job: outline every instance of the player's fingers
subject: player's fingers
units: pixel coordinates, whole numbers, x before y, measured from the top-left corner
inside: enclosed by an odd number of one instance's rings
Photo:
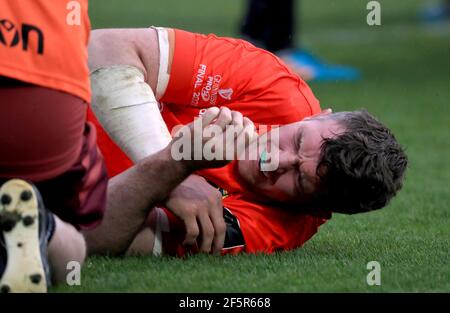
[[[194,215],[185,218],[184,221],[186,230],[186,234],[185,239],[183,243],[183,245],[188,245],[192,246],[196,244],[197,239],[199,235],[199,229],[196,218]]]
[[[226,107],[221,107],[217,118],[214,124],[218,126],[224,131],[227,125],[229,125],[232,121],[232,114],[231,110]]]
[[[206,214],[201,214],[198,218],[200,224],[201,230],[201,242],[199,246],[201,252],[209,253],[211,251],[211,247],[214,237],[214,228],[210,218],[208,214],[204,213]]]
[[[258,148],[254,145],[258,136],[256,132],[255,126],[251,120],[245,117],[244,118],[243,124],[244,126],[242,131],[239,135],[236,140],[236,146],[235,155],[234,157],[239,159],[241,155],[245,152],[247,148],[251,149],[255,149]]]
[[[249,118],[245,117],[244,116],[243,125],[243,130],[241,134],[242,135],[247,137],[248,142],[246,142],[246,145],[250,144],[253,141],[257,138],[256,128],[254,124]]]
[[[210,217],[214,228],[214,234],[213,245],[212,249],[214,254],[219,254],[224,245],[226,230],[226,224],[223,217],[223,208],[224,207],[220,206],[220,210],[214,210],[210,213]]]
[[[233,160],[234,158],[235,152],[236,140],[241,133],[243,129],[243,116],[240,112],[232,111],[232,120],[230,126],[226,128],[225,135],[223,138],[223,145],[226,150],[225,158],[228,160]]]
[[[254,124],[248,117],[244,117],[243,120],[243,127],[248,130],[247,131],[252,133],[253,134],[257,133],[256,132],[256,129]]]
[[[233,111],[231,112],[232,116],[232,122],[231,122],[233,126],[243,128],[243,121],[244,119],[242,113],[241,113],[237,111]]]
[[[220,112],[220,109],[217,107],[211,107],[207,109],[206,109],[202,115],[201,114],[202,123],[203,127],[205,127],[212,123],[218,116]]]

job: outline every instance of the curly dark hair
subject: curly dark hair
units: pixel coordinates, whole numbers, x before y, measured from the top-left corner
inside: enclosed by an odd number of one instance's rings
[[[403,149],[399,144],[390,130],[366,111],[343,112],[336,113],[329,115],[345,128],[344,133],[331,138],[325,139],[321,147],[321,154],[319,164],[317,168],[318,173],[326,173],[321,175],[321,192],[317,199],[320,208],[347,214],[352,214],[380,209],[389,203],[390,201],[402,187],[404,175],[408,162],[407,157]]]

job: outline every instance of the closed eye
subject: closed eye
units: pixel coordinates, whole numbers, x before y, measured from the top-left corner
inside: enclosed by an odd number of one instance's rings
[[[301,143],[302,139],[302,133],[300,128],[299,128],[296,133],[294,137],[294,145],[296,153],[299,154],[300,152]]]
[[[301,194],[302,192],[303,194],[302,179],[302,175],[300,169],[297,170],[296,181],[296,185],[295,183],[297,191],[297,192]]]
[[[295,135],[294,138],[295,142],[294,143],[295,150],[297,155],[300,155],[300,151],[302,142],[302,133],[300,128]],[[301,170],[300,165],[298,165],[297,170],[297,175],[296,184],[297,190],[300,194],[301,193],[303,192],[302,183],[302,175],[303,177]]]

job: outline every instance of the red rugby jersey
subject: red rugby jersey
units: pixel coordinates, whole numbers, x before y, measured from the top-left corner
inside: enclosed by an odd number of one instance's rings
[[[290,71],[279,58],[242,40],[190,33],[185,31],[175,30],[175,48],[169,83],[166,91],[161,100],[164,104],[162,115],[170,131],[176,125],[190,123],[199,113],[200,109],[215,106],[226,106],[232,110],[239,111],[252,120],[257,128],[261,125],[281,125],[296,122],[321,111],[319,103],[306,83]],[[293,211],[248,201],[244,194],[244,188],[236,178],[235,161],[223,168],[204,170],[197,173],[211,182],[227,191],[229,195],[223,199],[223,203],[239,220],[246,244],[245,251],[252,253],[260,252],[269,253],[280,250],[287,250],[299,247],[316,233],[319,226],[327,220]],[[108,137],[97,121],[99,144],[105,157],[109,174],[113,176],[130,167],[132,163],[126,156]],[[91,112],[88,117],[95,122],[95,118]]]

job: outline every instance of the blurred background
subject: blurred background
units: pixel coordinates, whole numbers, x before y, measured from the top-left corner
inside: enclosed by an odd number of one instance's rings
[[[303,0],[295,6],[296,26],[300,31],[294,33],[294,41],[329,63],[348,65],[360,71],[359,79],[348,81],[309,82],[311,87],[323,108],[331,107],[336,111],[366,108],[390,127],[407,150],[410,160],[410,165],[404,190],[385,210],[361,216],[336,216],[303,248],[298,251],[261,260],[248,256],[241,256],[238,263],[229,258],[219,260],[200,255],[188,261],[170,260],[130,260],[128,266],[111,259],[92,259],[87,267],[88,277],[82,290],[197,291],[322,291],[369,290],[364,281],[366,272],[365,265],[369,260],[379,260],[384,266],[383,286],[374,291],[450,290],[449,248],[450,244],[450,197],[449,193],[450,173],[450,19],[430,16],[430,9],[442,2],[438,1],[409,0],[405,1],[381,0],[381,26],[367,26],[367,0]],[[240,31],[247,8],[247,0],[193,0],[189,1],[163,0],[106,1],[90,1],[90,14],[93,28],[162,26],[180,28],[195,32],[212,33],[222,36],[241,37]],[[115,266],[128,275],[108,271]],[[173,269],[177,269],[177,275],[172,278]],[[237,272],[227,266],[232,263]],[[295,281],[291,277],[303,277]],[[198,266],[202,262],[208,266]]]
[[[448,107],[445,102],[450,93],[450,21],[426,22],[422,16],[427,9],[443,1],[419,0],[397,1],[389,0],[379,1],[381,8],[381,26],[368,26],[366,20],[368,12],[366,6],[369,1],[359,0],[298,0],[295,7],[296,27],[301,30],[294,33],[294,42],[298,43],[330,63],[350,65],[361,71],[361,79],[353,82],[309,83],[324,107],[331,106],[339,110],[365,107],[388,122],[400,123],[399,119],[414,122],[417,127],[426,126],[426,120],[440,124],[439,119],[448,118]],[[90,14],[93,28],[118,27],[148,27],[152,25],[180,28],[195,32],[212,33],[222,36],[241,37],[240,31],[247,9],[247,0],[220,1],[216,0],[194,0],[190,1],[168,0],[134,0],[128,3],[122,0],[90,1]],[[416,116],[420,118],[416,121],[411,120]]]

